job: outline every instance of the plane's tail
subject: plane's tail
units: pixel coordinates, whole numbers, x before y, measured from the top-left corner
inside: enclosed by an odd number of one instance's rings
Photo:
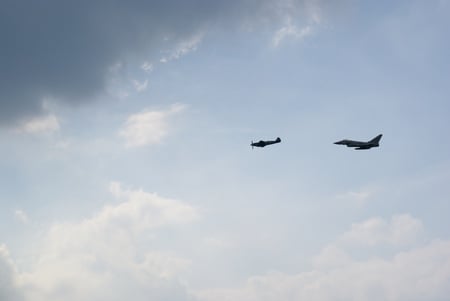
[[[277,142],[281,142],[281,140],[278,136],[275,141]]]
[[[378,146],[380,139],[381,141],[381,139],[383,135],[381,134],[377,136],[376,137],[369,141],[369,143],[373,144],[377,144]]]

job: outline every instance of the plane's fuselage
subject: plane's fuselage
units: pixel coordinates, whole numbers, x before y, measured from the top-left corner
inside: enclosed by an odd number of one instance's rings
[[[252,142],[251,145],[253,147],[264,147],[268,145],[279,143],[282,141],[280,140],[282,139],[278,138],[275,140],[271,140],[265,141],[261,140],[257,142]]]
[[[334,144],[341,145],[345,145],[348,147],[355,147],[356,150],[360,150],[369,149],[375,147],[379,147],[379,142],[382,136],[381,134],[369,141],[365,142],[361,141],[357,141],[345,139],[340,141],[335,142]]]
[[[365,147],[369,146],[372,147],[376,147],[380,145],[378,144],[358,141],[348,140],[344,140],[334,143],[336,144],[349,146],[347,147]]]

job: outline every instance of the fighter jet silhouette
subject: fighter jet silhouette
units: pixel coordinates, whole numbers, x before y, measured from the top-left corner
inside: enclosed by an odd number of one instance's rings
[[[261,140],[257,142],[253,142],[253,140],[251,144],[253,150],[253,147],[266,147],[264,146],[278,143],[282,142],[281,141],[281,140],[278,136],[276,139],[277,140],[271,140],[265,141]]]
[[[355,147],[355,150],[362,150],[369,149],[373,147],[379,147],[379,142],[382,136],[382,133],[371,140],[366,142],[357,141],[349,140],[345,139],[340,141],[335,142],[334,144],[341,145],[345,145],[348,147]]]

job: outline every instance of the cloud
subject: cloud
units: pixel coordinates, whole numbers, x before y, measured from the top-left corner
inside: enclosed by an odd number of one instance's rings
[[[127,120],[122,128],[119,132],[119,136],[125,139],[125,147],[138,147],[150,144],[156,144],[161,142],[164,137],[168,134],[170,127],[168,122],[169,118],[185,109],[185,106],[180,104],[176,104],[171,106],[168,110],[158,111],[144,111],[140,113],[134,114],[128,117]]]
[[[351,230],[343,234],[339,239],[340,243],[354,244],[358,244],[370,246],[375,246],[381,244],[401,245],[410,244],[416,242],[418,237],[423,233],[424,229],[421,221],[407,214],[397,215],[392,217],[390,221],[387,221],[381,218],[372,218],[360,223],[356,223],[352,224]]]
[[[2,2],[0,34],[2,45],[0,51],[0,125],[9,125],[18,119],[37,115],[45,111],[43,100],[49,98],[59,102],[78,104],[89,102],[105,90],[110,75],[110,67],[120,62],[128,62],[161,60],[165,62],[179,58],[190,51],[195,50],[204,33],[219,28],[230,30],[239,30],[246,25],[255,29],[266,30],[279,25],[288,16],[294,19],[309,18],[317,14],[317,10],[308,8],[320,6],[322,1],[313,0],[253,1],[249,0],[213,1],[200,0],[188,1],[175,0],[161,1],[147,1],[131,0],[126,2],[110,1],[94,1],[83,0],[67,4],[56,0],[46,0],[37,2],[15,1],[6,0]],[[284,30],[282,36],[288,34],[296,36],[295,30]],[[161,58],[161,51],[170,51]],[[147,64],[144,70],[148,71],[152,68]]]
[[[0,300],[21,300],[13,296],[25,295],[27,301],[86,300],[122,300],[127,299],[138,300],[192,300],[179,278],[179,273],[190,266],[191,261],[159,245],[155,242],[168,228],[172,229],[195,221],[199,216],[196,209],[180,201],[166,198],[140,190],[122,189],[122,185],[117,182],[111,185],[114,195],[122,200],[119,204],[106,206],[93,216],[78,222],[56,223],[49,229],[35,249],[34,260],[26,272],[17,272],[4,247],[0,247]]]
[[[125,198],[129,200],[115,206],[106,206],[97,216],[97,220],[109,223],[116,219],[121,220],[126,216],[129,220],[136,221],[136,224],[142,225],[146,228],[150,229],[173,224],[181,224],[193,221],[199,216],[193,207],[186,205],[179,201],[159,197],[155,194],[149,193],[139,190],[123,189],[119,182],[112,182],[110,185],[110,190],[113,195],[118,198]]]
[[[291,24],[288,24],[280,29],[276,32],[272,41],[274,47],[278,47],[284,39],[289,38],[299,39],[300,40],[312,34],[313,30],[311,26],[307,26],[300,28],[297,27]]]
[[[28,215],[23,211],[21,210],[15,210],[14,215],[16,219],[17,220],[24,224],[27,224],[29,221]]]
[[[281,300],[291,301],[304,300],[319,301],[334,300],[365,301],[388,300],[405,301],[446,300],[450,291],[450,240],[434,240],[422,245],[411,248],[405,251],[398,252],[388,258],[372,257],[365,259],[355,259],[349,253],[351,246],[339,244],[339,240],[325,247],[313,260],[311,269],[307,271],[289,274],[281,272],[270,272],[264,275],[250,277],[242,287],[229,289],[223,288],[202,290],[197,292],[198,299],[205,301],[245,300],[251,301],[262,300],[270,301]],[[407,215],[401,215],[393,218],[388,225],[376,231],[385,237],[380,241],[391,241],[394,228],[403,234],[417,231],[404,228],[417,228],[420,221],[412,218]]]
[[[153,69],[153,64],[149,62],[146,61],[141,65],[141,69],[148,73],[150,73]]]
[[[23,300],[23,296],[20,290],[18,282],[18,275],[7,249],[4,245],[0,245],[0,300],[17,301]]]
[[[49,133],[57,131],[60,129],[60,124],[58,118],[54,115],[50,114],[50,115],[39,117],[35,117],[28,120],[24,122],[18,127],[18,131],[24,133],[32,134],[45,133]]]
[[[146,79],[145,81],[141,82],[137,80],[132,80],[132,83],[134,87],[137,92],[142,92],[146,90],[148,86],[148,80]]]
[[[302,300],[320,301],[331,300],[367,301],[386,300],[445,300],[450,292],[450,242],[436,241],[424,247],[399,254],[390,260],[372,259],[362,262],[352,261],[344,266],[328,269],[317,269],[312,271],[292,275],[281,273],[270,273],[264,276],[253,277],[249,279],[244,288],[236,290],[221,290],[205,292],[199,296],[201,300],[215,301],[230,300],[264,300],[268,301],[283,300],[289,301]]]
[[[337,195],[336,198],[339,201],[344,201],[357,206],[357,207],[361,207],[367,203],[367,201],[373,197],[377,191],[377,189],[373,187],[367,187],[358,191],[349,191],[345,193]]]
[[[109,190],[112,195],[117,198],[119,198],[123,196],[123,191],[121,183],[116,181],[112,181],[109,185]]]
[[[168,55],[162,57],[160,60],[161,63],[166,63],[173,60],[176,60],[190,52],[197,50],[198,45],[200,44],[203,38],[204,33],[198,33],[189,39],[182,41],[178,43],[173,50],[168,51]]]
[[[295,11],[299,8],[294,3],[296,1],[286,1],[282,7],[286,10],[281,14],[284,18],[284,25],[275,32],[272,39],[272,45],[275,47],[279,47],[284,40],[289,39],[302,41],[307,37],[313,35],[317,28],[321,23],[324,16],[324,9],[325,5],[319,1],[306,1],[302,9],[306,11],[304,18],[300,18],[301,25],[295,23],[293,20],[298,20],[298,12]]]

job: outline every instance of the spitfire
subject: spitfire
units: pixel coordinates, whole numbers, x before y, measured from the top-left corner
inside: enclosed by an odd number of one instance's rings
[[[267,141],[261,140],[257,142],[253,142],[252,140],[251,144],[252,148],[255,147],[266,147],[264,146],[278,143],[282,142],[281,141],[281,140],[278,136],[276,139],[277,140],[269,140]]]

